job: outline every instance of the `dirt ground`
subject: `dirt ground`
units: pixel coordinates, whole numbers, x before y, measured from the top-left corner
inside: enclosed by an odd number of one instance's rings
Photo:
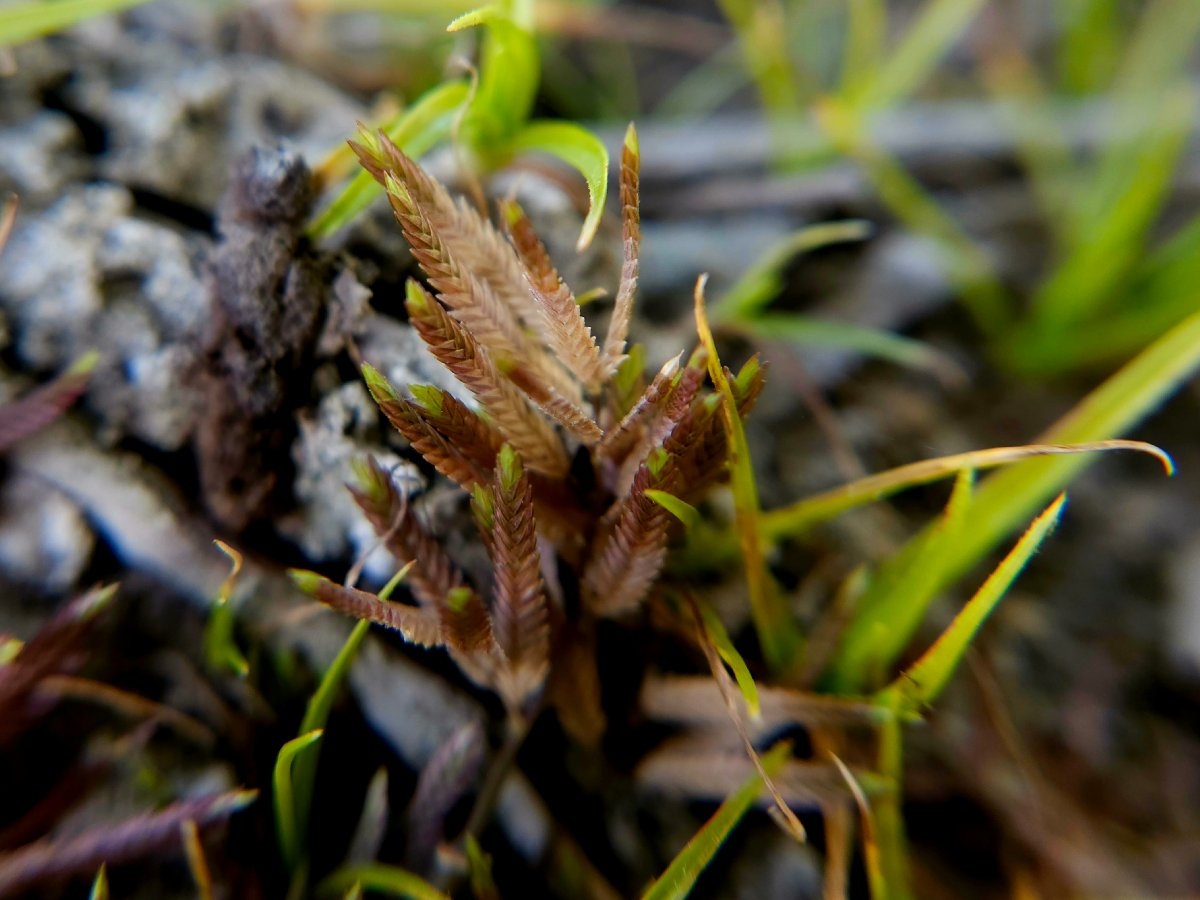
[[[94,349],[101,359],[83,396],[67,416],[7,452],[0,481],[0,633],[27,639],[70,597],[96,584],[120,582],[116,601],[83,640],[74,673],[186,713],[198,728],[159,720],[83,690],[41,708],[16,738],[0,742],[0,856],[46,834],[69,835],[175,801],[243,787],[267,790],[278,747],[294,735],[316,677],[348,635],[349,623],[299,597],[283,574],[289,565],[316,569],[340,581],[375,538],[343,486],[365,453],[402,468],[457,554],[479,560],[466,506],[381,420],[356,372],[354,351],[397,382],[450,383],[403,320],[402,297],[412,261],[387,208],[378,205],[347,232],[315,248],[301,234],[313,202],[306,172],[372,116],[372,91],[404,69],[393,54],[349,53],[358,32],[320,29],[283,5],[222,12],[165,1],[17,49],[15,73],[0,79],[0,189],[21,197],[14,230],[0,257],[0,394],[13,399]],[[955,687],[908,737],[905,806],[917,897],[1090,896],[1183,897],[1200,893],[1200,389],[1194,380],[1131,434],[1167,449],[1179,470],[1169,481],[1144,457],[1102,458],[1070,487],[1067,517],[986,627]],[[689,307],[694,276],[708,270],[715,297],[770,243],[803,224],[851,217],[874,223],[870,240],[817,251],[790,265],[781,306],[919,337],[954,363],[944,378],[824,350],[765,345],[772,379],[749,430],[767,505],[775,506],[854,476],[930,456],[1032,440],[1106,374],[1088,371],[1048,383],[1022,382],[994,366],[926,244],[894,223],[861,178],[841,164],[797,176],[775,175],[766,163],[762,128],[734,102],[692,126],[642,119],[644,254],[636,337],[658,362],[695,342]],[[664,796],[634,773],[666,731],[635,709],[644,672],[689,664],[641,620],[602,628],[599,641],[611,731],[597,749],[575,747],[552,718],[537,722],[484,838],[504,897],[636,895],[715,808],[708,800]],[[320,876],[346,858],[385,860],[436,873],[438,830],[466,817],[461,800],[432,825],[410,803],[419,772],[454,735],[482,733],[495,746],[499,706],[440,656],[373,633],[326,733],[315,804],[312,871]],[[1043,261],[1044,235],[1004,140],[984,151],[960,138],[976,126],[949,106],[929,105],[919,135],[895,124],[904,159],[995,257],[1004,281],[1020,289]],[[948,488],[932,486],[844,518],[773,560],[811,622],[853,566],[881,558],[942,508]],[[816,810],[802,810],[814,842],[798,848],[756,812],[700,882],[701,897],[821,897],[822,824]],[[209,863],[225,896],[274,898],[287,892],[268,800],[263,798],[205,837]],[[620,234],[610,221],[586,258],[568,263],[578,224],[577,199],[530,175],[523,186],[540,228],[573,284],[615,284]],[[205,622],[229,565],[210,541],[234,544],[248,560],[237,587],[238,635],[253,650],[249,680],[213,671],[205,661]],[[171,853],[112,868],[113,897],[194,896],[183,858]],[[639,47],[632,56],[647,93],[680,62],[665,50]],[[923,636],[930,639],[983,575],[977,571],[939,605]],[[751,634],[732,585],[721,608],[740,644]],[[364,581],[377,587],[390,575],[389,559],[369,557]],[[82,896],[89,874],[65,887],[40,886],[34,896]],[[855,856],[850,894],[867,895],[861,860]],[[369,782],[382,769],[388,780],[364,813]],[[1196,206],[1185,176],[1174,206]]]

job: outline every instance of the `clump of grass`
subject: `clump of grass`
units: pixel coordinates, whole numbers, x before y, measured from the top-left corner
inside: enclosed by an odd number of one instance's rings
[[[468,205],[456,203],[384,134],[364,131],[353,148],[372,177],[383,186],[432,290],[410,281],[406,304],[413,325],[432,351],[475,396],[476,408],[433,386],[414,385],[403,395],[368,365],[362,375],[385,416],[432,466],[469,492],[482,541],[494,565],[489,585],[474,585],[439,548],[383,470],[369,463],[360,469],[355,495],[392,553],[412,566],[408,579],[418,605],[397,603],[299,571],[294,578],[303,589],[336,610],[395,629],[415,644],[445,647],[467,676],[502,696],[516,740],[545,705],[558,706],[564,724],[583,721],[578,737],[604,729],[598,697],[552,689],[562,664],[594,666],[569,617],[627,616],[669,594],[698,560],[742,559],[763,665],[744,660],[701,603],[688,614],[678,605],[665,607],[708,658],[726,708],[778,810],[786,811],[791,798],[817,796],[834,822],[854,803],[869,823],[873,883],[889,885],[890,896],[906,896],[903,829],[899,810],[903,723],[920,716],[942,691],[983,622],[1059,517],[1062,496],[1045,509],[942,636],[908,671],[892,669],[935,595],[1030,516],[1090,452],[1130,448],[1170,460],[1150,444],[1106,439],[1153,405],[1195,362],[1200,344],[1158,346],[1100,392],[1105,405],[1086,404],[1041,444],[971,453],[902,467],[781,510],[761,511],[742,420],[763,387],[764,367],[754,358],[736,374],[721,365],[698,283],[695,308],[700,347],[647,378],[640,353],[624,348],[638,270],[637,142],[631,128],[622,159],[624,262],[608,337],[598,341],[518,205],[500,207],[509,241]],[[799,629],[766,563],[773,544],[841,512],[910,486],[953,475],[958,479],[946,512],[934,529],[852,587],[859,601],[836,649],[815,671]],[[772,684],[774,709],[818,722],[820,763],[759,758],[748,725],[767,716],[752,670]],[[693,872],[705,865],[758,789],[746,785],[672,871]],[[879,731],[875,769],[845,765],[833,721],[868,721]],[[694,501],[728,478],[737,518],[723,530],[703,521]],[[1017,463],[1002,499],[989,486],[974,490],[974,471]],[[686,526],[679,564],[663,576],[674,522]],[[983,541],[975,521],[980,502],[996,516]],[[678,683],[661,689],[687,710],[691,687]],[[732,777],[726,756],[708,760],[706,771]],[[788,688],[808,677],[833,697]],[[689,876],[671,874],[652,890],[688,884]],[[385,881],[400,874],[374,869],[354,873]],[[687,781],[695,767],[679,763],[670,777]],[[368,883],[347,873],[337,884]],[[567,597],[579,597],[578,611],[568,612]],[[1033,475],[1039,455],[1050,466]]]

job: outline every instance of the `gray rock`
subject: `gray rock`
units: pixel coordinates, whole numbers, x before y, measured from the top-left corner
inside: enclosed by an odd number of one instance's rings
[[[9,580],[35,587],[50,594],[63,594],[75,587],[92,554],[95,540],[80,508],[63,494],[36,479],[17,473],[5,480],[0,490],[0,569]]]
[[[179,449],[193,421],[198,397],[189,375],[198,357],[196,337],[212,306],[200,269],[207,242],[199,237],[185,236],[167,226],[137,218],[130,193],[121,187],[95,185],[71,188],[42,215],[20,217],[0,266],[0,306],[10,318],[16,351],[22,362],[33,370],[60,370],[89,350],[99,351],[101,360],[90,384],[86,402],[109,441],[129,434],[162,450]]]

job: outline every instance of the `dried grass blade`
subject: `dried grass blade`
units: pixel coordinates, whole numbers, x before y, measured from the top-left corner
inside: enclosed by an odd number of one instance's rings
[[[156,813],[138,816],[121,822],[99,826],[74,837],[36,841],[0,858],[0,896],[18,895],[49,881],[92,874],[104,863],[115,866],[146,857],[176,851],[181,843],[181,823],[192,820],[202,829],[218,824],[250,804],[258,794],[254,791],[234,791],[175,803]]]
[[[747,727],[744,712],[738,703],[739,689],[752,714],[757,714],[758,700],[757,689],[740,657],[734,652],[732,665],[739,674],[737,685],[722,662],[722,657],[733,649],[723,628],[713,615],[705,616],[698,602],[693,597],[687,597],[693,620],[695,636],[703,651],[722,699],[724,707],[742,742],[747,756],[751,760],[774,804],[775,819],[790,837],[800,843],[806,842],[806,832],[798,818],[785,801],[755,748]],[[728,649],[724,655],[713,637],[714,632],[721,634]]]
[[[831,759],[845,780],[853,796],[860,814],[862,834],[863,852],[870,890],[871,900],[886,900],[890,895],[885,875],[875,823],[875,818],[865,793],[852,772],[836,754],[830,754]]]
[[[64,414],[83,392],[99,359],[99,355],[93,352],[87,354],[71,365],[64,373],[20,398],[0,406],[0,452],[47,426]]]

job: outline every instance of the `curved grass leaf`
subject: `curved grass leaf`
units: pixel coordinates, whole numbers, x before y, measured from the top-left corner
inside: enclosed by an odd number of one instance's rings
[[[322,731],[318,730],[303,734],[283,745],[278,754],[273,773],[274,805],[277,831],[282,856],[289,870],[295,872],[301,863],[301,844],[303,837],[296,815],[296,800],[293,782],[293,766],[298,756],[322,736]]]
[[[15,4],[0,10],[0,47],[7,47],[60,31],[88,18],[121,11],[147,2],[147,0],[57,0],[50,2],[36,0],[32,2]]]
[[[1074,410],[1039,437],[1040,443],[1065,444],[1098,441],[1126,431],[1160,405],[1200,364],[1200,312],[1196,312],[1145,350],[1086,397]],[[1026,460],[985,480],[979,487],[958,540],[947,550],[940,587],[950,584],[978,562],[1057,493],[1090,461],[1086,455],[1066,455]]]
[[[249,675],[249,663],[238,647],[234,638],[235,617],[229,601],[243,562],[241,554],[220,540],[215,540],[214,545],[231,560],[230,573],[222,584],[215,599],[204,634],[205,655],[209,666],[216,671],[231,671],[240,678]]]
[[[316,892],[318,896],[335,896],[352,889],[357,884],[364,891],[372,891],[395,897],[409,898],[413,900],[449,900],[449,895],[442,892],[417,875],[398,867],[377,863],[367,863],[342,868],[336,871],[319,885]]]
[[[1008,465],[1034,457],[1073,455],[1116,450],[1130,450],[1149,454],[1158,459],[1169,476],[1174,470],[1172,460],[1163,450],[1146,442],[1126,440],[1098,440],[1084,443],[1041,443],[1015,447],[992,448],[921,461],[869,476],[785,507],[762,514],[763,533],[770,541],[798,535],[815,525],[856,507],[882,499],[905,489],[943,479],[964,470],[978,470]]]
[[[558,158],[578,171],[585,179],[589,195],[589,210],[582,227],[576,248],[581,251],[590,245],[598,227],[606,203],[609,160],[608,150],[597,136],[581,126],[570,122],[536,121],[527,125],[514,135],[507,146],[512,155],[528,152],[542,152]]]
[[[470,93],[470,86],[462,80],[437,86],[424,94],[410,107],[383,128],[388,137],[410,157],[417,158],[428,152],[433,146],[449,137],[453,129],[455,119]],[[347,225],[373,201],[380,189],[373,177],[366,171],[360,171],[329,205],[325,207],[309,226],[308,233],[315,241],[326,238]]]
[[[917,661],[884,690],[883,705],[895,707],[887,694],[899,694],[899,712],[915,713],[928,706],[938,697],[957,667],[977,632],[1057,522],[1066,500],[1065,494],[1060,494],[1056,500],[1036,518],[1011,551],[998,566],[938,639]]]
[[[489,167],[503,164],[509,151],[509,143],[528,119],[532,110],[540,75],[540,61],[536,43],[531,32],[511,18],[507,10],[497,6],[489,6],[455,19],[446,29],[452,32],[483,25],[485,30],[480,54],[478,84],[463,118],[461,132],[463,139]]]
[[[695,507],[680,498],[665,491],[654,489],[648,489],[643,492],[647,497],[665,509],[681,522],[686,530],[690,530],[700,519],[700,513]]]
[[[689,894],[699,876],[712,860],[728,836],[756,801],[763,789],[763,781],[756,771],[750,778],[729,797],[675,858],[664,872],[642,895],[642,900],[681,900]],[[763,769],[771,776],[778,775],[791,753],[790,745],[780,744],[761,757]]]

